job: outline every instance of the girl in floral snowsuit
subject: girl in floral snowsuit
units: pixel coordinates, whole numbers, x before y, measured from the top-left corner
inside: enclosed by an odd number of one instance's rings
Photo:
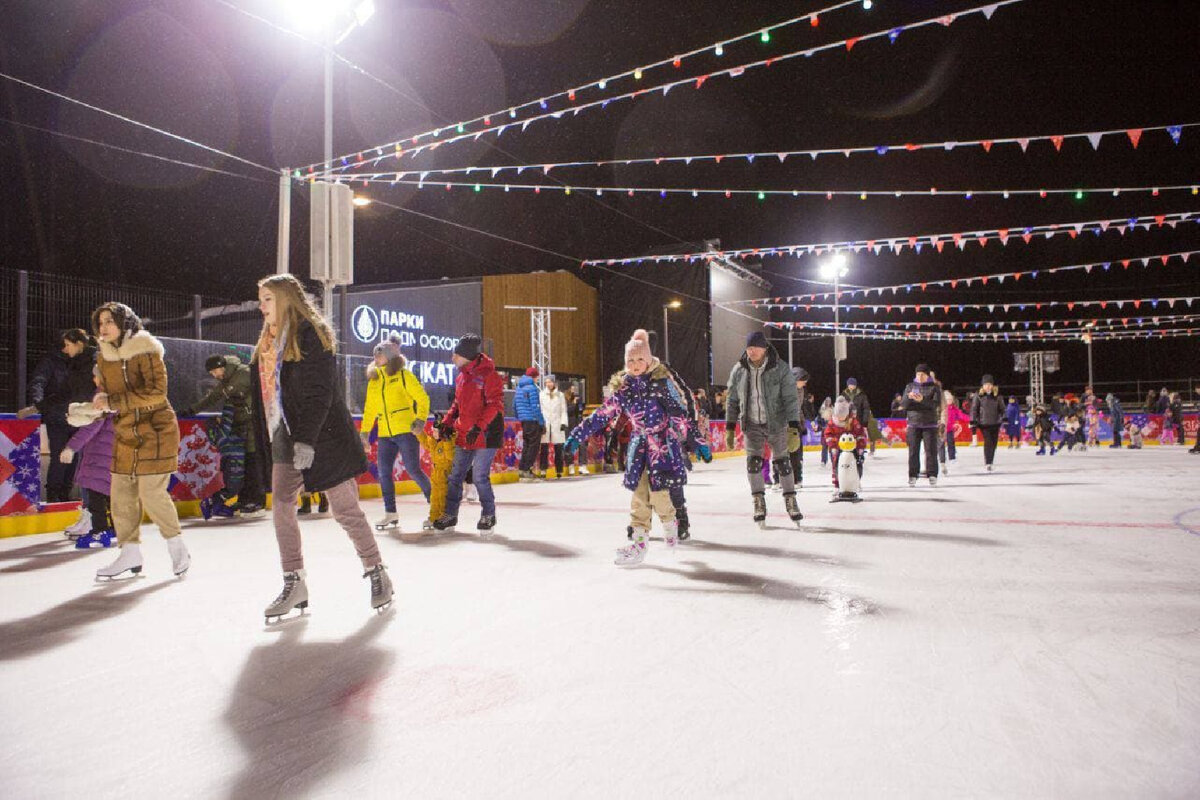
[[[665,543],[669,549],[677,544],[676,512],[670,498],[669,488],[683,485],[688,481],[682,446],[689,433],[688,412],[672,389],[670,372],[650,353],[647,331],[638,329],[625,347],[626,370],[615,390],[599,409],[578,425],[567,439],[567,451],[573,454],[587,438],[602,431],[624,412],[633,425],[623,485],[634,493],[631,502],[632,544],[619,549],[614,564],[633,565],[644,561],[653,513],[657,513],[663,526]]]

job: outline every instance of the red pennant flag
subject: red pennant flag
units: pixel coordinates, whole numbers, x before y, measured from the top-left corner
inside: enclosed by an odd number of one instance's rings
[[[1064,137],[1060,135],[1052,136],[1050,138],[1056,150],[1056,151],[1060,151],[1064,140]]]
[[[1169,259],[1169,255],[1163,255],[1160,259],[1161,263],[1165,266],[1167,265]]]
[[[859,40],[860,37],[850,37],[845,42],[845,46],[847,51],[851,51],[854,46]]]
[[[985,152],[989,152],[993,144],[992,140],[987,140],[980,142]]]
[[[962,241],[962,237],[960,233],[956,233],[951,235],[955,244],[961,246]]]
[[[722,160],[724,156],[722,155],[717,155],[713,158],[715,158],[715,163],[719,164]]]
[[[710,76],[704,75],[695,78],[695,88],[700,89],[708,78]]]
[[[1032,234],[1030,233],[1026,233],[1022,235],[1024,242],[1028,244],[1031,240],[1032,238]]]
[[[937,250],[940,254],[942,252],[945,244],[944,240],[938,239],[934,243]]]
[[[1069,236],[1073,239],[1077,238],[1079,232],[1074,229],[1071,229],[1067,231]]]
[[[1126,132],[1134,149],[1137,149],[1142,133],[1142,129],[1128,129]]]
[[[1009,234],[1009,229],[999,229],[998,232],[1000,241],[1002,242],[1002,245],[1006,245]]]
[[[1105,309],[1107,306],[1107,301],[1100,301],[1099,305],[1101,309]]]
[[[1069,302],[1068,301],[1067,306],[1069,310],[1073,310],[1075,306],[1075,302]]]
[[[987,276],[983,276],[982,279],[982,284],[985,285],[987,284],[989,279]]]
[[[1121,261],[1123,268],[1128,269],[1128,268],[1130,264],[1130,259],[1126,259]]]
[[[1014,278],[1014,280],[1019,281],[1020,277],[1025,273],[1017,272],[1012,274]]]
[[[893,307],[891,305],[887,305],[889,306],[886,306],[886,310],[890,313],[891,312]]]
[[[1156,215],[1154,218],[1157,226],[1161,228],[1164,223],[1165,219],[1165,215]]]
[[[951,288],[956,288],[958,282],[956,278],[955,280],[951,280],[950,283]]]
[[[1021,138],[1017,140],[1017,141],[1022,150],[1022,152],[1026,152],[1030,141],[1028,138]]]
[[[943,311],[948,314],[950,307],[949,305],[944,305],[943,307]]]
[[[920,286],[922,291],[926,290],[927,284],[925,283],[921,283]]]
[[[1139,300],[1135,300],[1133,304],[1134,304],[1135,308],[1140,308],[1141,302],[1140,298]]]
[[[908,242],[909,246],[915,250],[917,242],[917,237],[913,236],[914,237],[909,237]]]
[[[986,235],[982,234],[978,236],[978,242],[981,247],[985,247],[987,243],[988,239]]]

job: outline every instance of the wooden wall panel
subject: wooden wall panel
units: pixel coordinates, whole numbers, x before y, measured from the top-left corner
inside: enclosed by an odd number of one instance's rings
[[[601,378],[600,372],[599,303],[596,291],[567,270],[556,272],[487,276],[483,277],[483,335],[493,340],[495,361],[502,367],[514,368],[531,364],[529,311],[508,310],[503,307],[509,305],[577,307],[575,312],[554,312],[552,316],[552,364],[556,371],[584,375],[588,380],[588,402],[599,402]]]

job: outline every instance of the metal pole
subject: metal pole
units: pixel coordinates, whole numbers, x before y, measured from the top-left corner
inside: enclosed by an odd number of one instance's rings
[[[664,346],[663,351],[664,355],[663,360],[668,363],[670,362],[669,353],[669,332],[668,327],[669,323],[668,318],[669,310],[669,306],[665,305],[663,307],[663,332]]]
[[[29,272],[21,269],[18,273],[17,290],[16,342],[16,401],[14,409],[24,408],[27,395],[28,312],[29,284]]]
[[[282,169],[280,177],[278,222],[277,233],[277,263],[276,270],[277,274],[285,274],[289,272],[290,245],[290,205],[291,183],[286,169]]]
[[[333,45],[332,34],[329,34],[325,51],[324,78],[324,159],[326,172],[332,168],[333,150]],[[332,283],[328,280],[333,254],[328,252],[325,274],[328,279],[324,282],[323,309],[328,318],[332,313]],[[327,236],[333,217],[332,196],[328,205],[328,215],[326,221]]]
[[[789,328],[788,333],[788,361],[790,367],[794,367],[794,328]]]
[[[834,327],[835,378],[835,383],[834,396],[836,397],[840,392],[840,361],[838,357],[839,353],[840,293],[840,270],[835,270],[835,275],[834,279],[835,287],[835,295],[834,310],[835,314]]]
[[[1092,337],[1090,333],[1087,342],[1088,370],[1088,384],[1093,387],[1094,392],[1094,383],[1093,364]]]
[[[203,308],[202,297],[198,294],[193,294],[193,338],[198,341],[203,339],[202,332],[202,312]]]

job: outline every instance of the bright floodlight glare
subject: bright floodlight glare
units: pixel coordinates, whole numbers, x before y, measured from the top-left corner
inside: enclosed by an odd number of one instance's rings
[[[672,309],[677,309],[682,306],[682,302],[677,299],[668,302],[668,307]]]
[[[354,15],[359,26],[364,26],[368,22],[375,13],[376,9],[374,0],[364,0],[355,7]]]
[[[849,261],[844,253],[837,253],[832,257],[831,262],[834,268],[841,270],[845,270]]]
[[[363,196],[355,195],[352,200],[353,205],[360,207],[364,207],[370,205],[372,201],[370,198]]]
[[[317,32],[324,31],[349,9],[350,0],[284,0],[281,4],[297,27],[308,31]]]

